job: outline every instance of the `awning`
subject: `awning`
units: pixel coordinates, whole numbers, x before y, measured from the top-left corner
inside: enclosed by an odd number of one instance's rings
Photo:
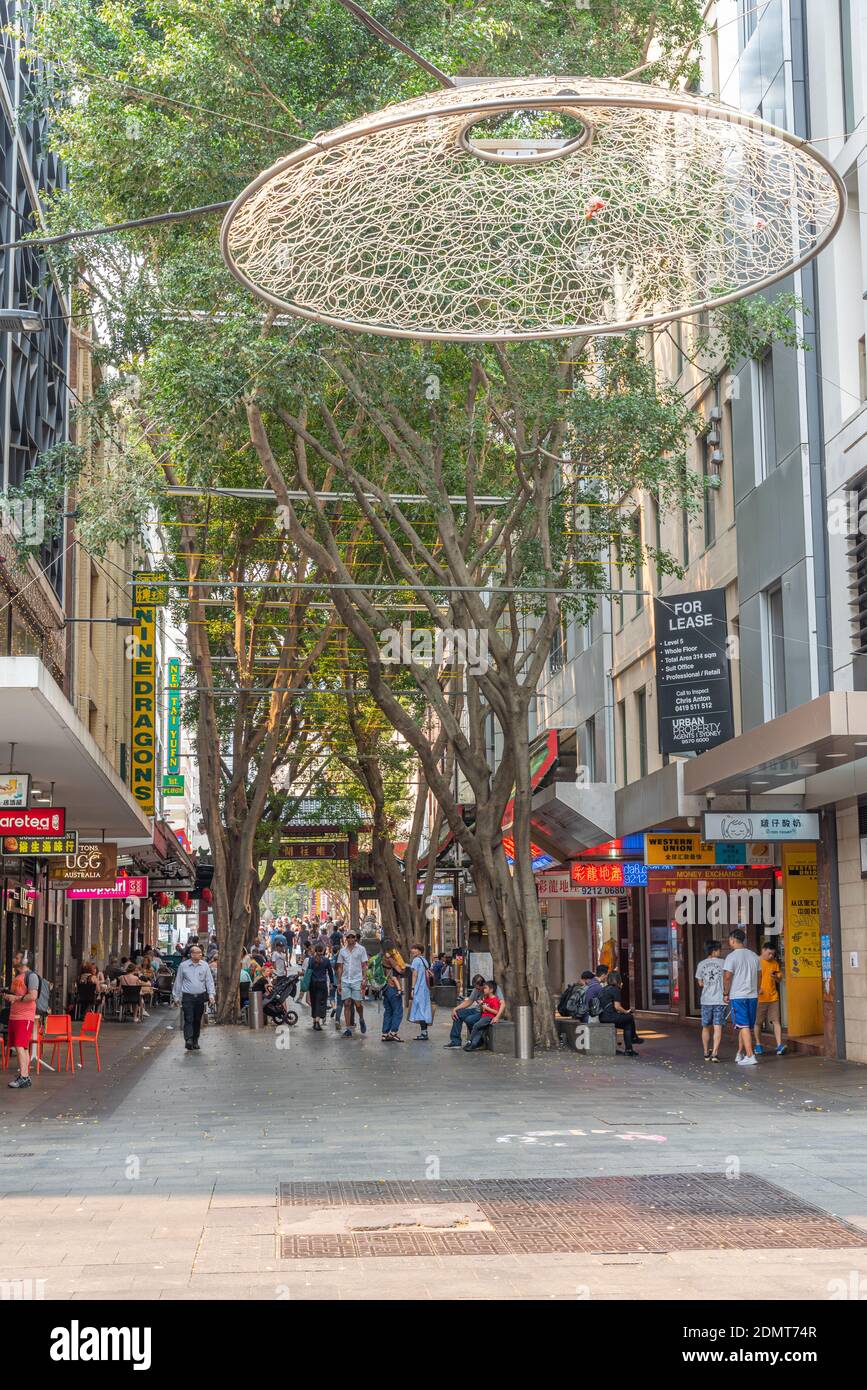
[[[705,797],[708,792],[728,796],[735,796],[803,798],[802,809],[817,808],[867,791],[867,692],[838,691],[825,694],[731,740],[684,764],[683,783],[685,793]]]
[[[111,840],[133,836],[151,836],[151,824],[41,661],[35,656],[0,657],[0,759],[9,756],[4,744],[15,743],[15,770],[30,774],[33,781],[46,788],[54,784],[54,804],[66,808],[66,826],[84,838],[104,838]]]
[[[531,835],[534,841],[550,853],[564,861],[583,850],[615,836],[615,787],[608,783],[587,783],[555,782],[534,794],[531,804]]]
[[[171,827],[164,821],[156,821],[151,834],[147,839],[137,839],[121,841],[119,847],[124,855],[130,857],[139,872],[148,876],[149,891],[188,891],[195,887],[195,863],[180,843]]]

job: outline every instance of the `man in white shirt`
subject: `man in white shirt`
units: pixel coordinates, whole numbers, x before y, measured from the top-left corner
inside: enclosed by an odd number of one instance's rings
[[[738,1064],[748,1066],[758,1065],[754,1052],[753,1032],[757,1013],[760,969],[759,957],[745,946],[746,935],[742,928],[733,928],[729,934],[730,954],[725,958],[723,982],[724,1001],[731,1004],[732,1021],[739,1034],[739,1048],[736,1060]]]
[[[365,948],[358,943],[355,932],[348,932],[346,938],[346,944],[339,952],[337,958],[337,987],[344,1007],[345,1027],[342,1037],[352,1037],[352,1015],[353,1003],[359,1017],[360,1032],[365,1035],[367,1030],[364,1017],[362,1000],[367,977],[368,955]]]

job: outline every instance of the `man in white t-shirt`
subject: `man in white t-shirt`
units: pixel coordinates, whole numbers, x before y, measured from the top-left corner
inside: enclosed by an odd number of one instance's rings
[[[363,1010],[363,995],[367,980],[368,956],[366,949],[358,943],[356,933],[351,931],[346,935],[346,945],[338,952],[336,965],[337,988],[344,1007],[345,1023],[343,1037],[352,1037],[352,1010],[354,1006],[359,1018],[360,1033],[365,1034],[367,1030]]]
[[[724,976],[723,981],[724,1001],[731,1004],[732,1021],[739,1034],[739,1048],[736,1060],[738,1064],[749,1066],[758,1065],[754,1052],[753,1032],[757,1013],[760,970],[759,957],[745,946],[746,935],[742,928],[733,928],[729,934],[730,952],[724,962]]]
[[[700,1001],[704,1060],[719,1063],[719,1049],[721,1044],[725,1009],[723,997],[723,983],[724,967],[721,942],[710,939],[706,944],[706,957],[697,965],[695,978],[701,989]]]

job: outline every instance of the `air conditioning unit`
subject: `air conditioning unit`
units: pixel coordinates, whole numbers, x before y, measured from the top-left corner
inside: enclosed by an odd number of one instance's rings
[[[716,422],[721,422],[723,418],[723,412],[722,407],[718,405],[714,405],[711,409],[709,413],[710,420]]]
[[[706,437],[708,444],[715,447],[719,445],[721,441],[721,436],[718,428],[715,427],[710,429]]]
[[[724,461],[724,453],[719,449],[714,449],[711,454],[710,461],[712,467],[718,470]]]

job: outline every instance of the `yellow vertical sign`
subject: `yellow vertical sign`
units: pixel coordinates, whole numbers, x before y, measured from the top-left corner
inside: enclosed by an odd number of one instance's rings
[[[785,926],[785,970],[788,1004],[788,1028],[790,1035],[801,1036],[820,1034],[823,1030],[821,963],[821,934],[819,904],[817,856],[816,845],[784,845],[782,850]]]
[[[131,789],[144,814],[154,816],[155,812],[157,711],[156,690],[156,610],[152,607],[137,607],[133,608],[136,625],[132,640],[132,728]]]

